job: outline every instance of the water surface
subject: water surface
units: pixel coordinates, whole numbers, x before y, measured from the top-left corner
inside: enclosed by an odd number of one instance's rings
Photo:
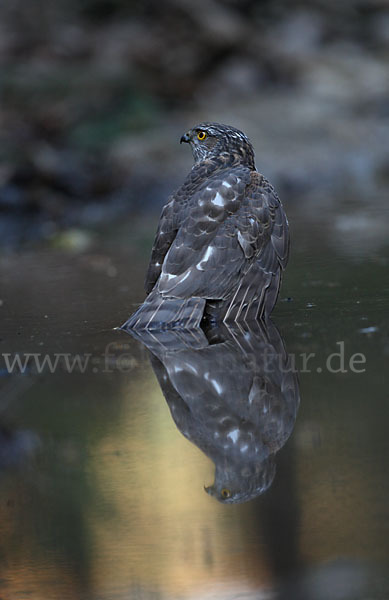
[[[288,208],[292,227],[292,257],[273,318],[299,371],[300,407],[292,434],[276,455],[276,475],[267,490],[251,502],[226,505],[203,491],[213,482],[214,465],[208,456],[184,437],[174,423],[143,344],[116,330],[143,298],[142,281],[155,224],[125,223],[82,252],[35,248],[0,258],[1,302],[1,354],[31,354],[24,375],[17,370],[9,376],[3,356],[1,367],[0,424],[0,596],[10,600],[26,598],[123,600],[234,599],[385,599],[389,598],[388,459],[388,398],[389,314],[388,247],[351,229],[345,233],[330,227],[329,215],[323,214],[326,228],[296,207]],[[52,374],[48,368],[37,374],[35,355],[55,357],[58,353],[89,358],[84,373],[60,363]]]

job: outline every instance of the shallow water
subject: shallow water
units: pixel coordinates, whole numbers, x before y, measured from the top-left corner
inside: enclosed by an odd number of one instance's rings
[[[273,318],[299,371],[301,402],[292,434],[276,455],[276,474],[268,490],[251,502],[225,505],[203,491],[214,481],[214,463],[176,428],[143,344],[112,328],[122,323],[142,299],[142,281],[155,224],[126,223],[81,253],[42,248],[0,258],[1,302],[0,426],[0,596],[8,600],[33,599],[216,599],[388,599],[389,591],[388,437],[387,432],[388,408],[389,248],[351,229],[346,236],[317,220],[308,220],[295,206],[288,209],[292,227],[292,257]],[[30,353],[25,373],[8,374],[4,354],[12,361],[16,354],[23,359]],[[44,355],[53,360],[62,353],[55,368],[36,372]],[[70,363],[77,354],[84,372]]]

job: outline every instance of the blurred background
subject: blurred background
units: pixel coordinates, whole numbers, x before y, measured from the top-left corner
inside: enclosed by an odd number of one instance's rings
[[[259,168],[271,179],[286,203],[297,202],[313,220],[323,220],[322,209],[333,208],[336,215],[323,217],[344,245],[354,236],[376,246],[386,239],[388,230],[378,215],[366,215],[366,205],[385,206],[389,179],[389,4],[384,0],[276,0],[164,0],[85,0],[24,2],[20,0],[3,0],[0,7],[1,130],[0,135],[0,244],[11,249],[23,243],[43,239],[54,243],[59,233],[71,229],[75,235],[65,237],[70,244],[88,243],[90,231],[141,214],[155,223],[165,198],[181,181],[191,165],[190,149],[178,147],[181,134],[201,120],[214,120],[238,126],[252,138]]]
[[[389,3],[385,0],[34,0],[1,0],[0,13],[0,597],[5,599],[100,600],[387,600],[389,596],[388,466],[389,248]],[[112,328],[124,322],[144,298],[143,279],[162,205],[193,165],[189,147],[178,144],[182,133],[203,120],[225,122],[241,129],[253,140],[258,168],[274,183],[289,217],[292,242],[290,259],[274,318],[290,354],[314,353],[313,370],[299,374],[301,402],[294,433],[277,456],[277,475],[266,494],[247,504],[226,507],[204,493],[203,485],[212,483],[214,467],[209,459],[177,431],[141,344]],[[37,372],[31,359],[24,373],[7,371],[4,354],[54,356],[59,352],[92,357],[86,372]],[[347,359],[356,352],[366,357],[364,372],[331,373],[322,366],[343,340]]]

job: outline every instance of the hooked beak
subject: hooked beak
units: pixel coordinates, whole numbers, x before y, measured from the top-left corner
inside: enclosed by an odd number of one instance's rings
[[[190,143],[191,139],[189,133],[189,131],[182,136],[180,140],[180,144],[185,143]]]

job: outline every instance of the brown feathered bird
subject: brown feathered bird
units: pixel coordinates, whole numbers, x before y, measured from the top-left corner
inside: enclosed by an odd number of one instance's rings
[[[201,123],[182,136],[181,141],[191,145],[195,162],[183,184],[169,199],[162,212],[153,247],[145,284],[148,296],[143,304],[122,328],[198,327],[203,317],[218,322],[246,321],[270,314],[278,296],[282,271],[287,263],[289,251],[289,236],[287,219],[279,199],[270,183],[256,170],[252,145],[246,135],[234,127],[215,123]]]

